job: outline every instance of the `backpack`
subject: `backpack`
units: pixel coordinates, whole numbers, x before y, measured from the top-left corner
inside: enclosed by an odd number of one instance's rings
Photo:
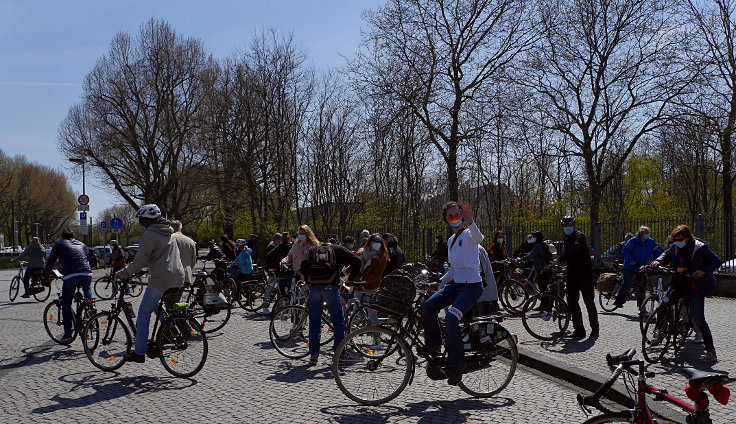
[[[315,250],[310,257],[310,263],[308,279],[311,284],[332,284],[338,275],[338,269],[334,252],[331,245],[322,245],[315,248]]]
[[[546,263],[551,263],[554,259],[554,255],[555,253],[556,255],[556,249],[553,244],[549,241],[544,241],[545,247],[543,250],[544,258],[544,259]],[[552,250],[555,250],[554,254],[553,253]]]

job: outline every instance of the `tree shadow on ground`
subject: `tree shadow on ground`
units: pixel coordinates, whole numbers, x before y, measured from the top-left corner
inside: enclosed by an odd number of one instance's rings
[[[330,416],[330,421],[345,424],[384,423],[402,418],[412,422],[420,423],[439,422],[465,422],[474,415],[472,411],[482,411],[486,412],[501,408],[513,407],[515,401],[506,397],[495,397],[486,399],[462,399],[450,401],[446,400],[429,400],[413,403],[408,403],[405,408],[388,405],[375,406],[349,405],[330,406],[319,410],[323,413]]]
[[[196,380],[171,377],[160,377],[147,375],[127,377],[121,377],[119,373],[105,374],[98,372],[83,372],[63,375],[58,380],[71,384],[70,393],[82,390],[94,389],[94,392],[81,397],[63,397],[57,394],[50,398],[53,404],[36,408],[31,412],[35,414],[51,413],[61,410],[84,407],[107,401],[124,397],[128,395],[167,390],[181,390],[197,384]]]
[[[18,361],[0,365],[0,377],[2,377],[3,371],[33,365],[44,363],[52,360],[57,361],[77,359],[80,355],[84,355],[68,346],[64,346],[65,350],[53,350],[60,345],[50,341],[39,346],[28,347],[21,350],[22,356]]]

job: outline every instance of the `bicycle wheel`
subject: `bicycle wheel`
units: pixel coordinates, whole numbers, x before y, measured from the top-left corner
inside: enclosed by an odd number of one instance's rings
[[[40,287],[44,289],[43,291],[40,291],[33,294],[34,298],[39,302],[44,302],[50,297],[51,291],[51,286],[47,287],[45,287],[41,285],[35,287]]]
[[[615,302],[617,295],[618,291],[620,288],[620,282],[617,282],[613,290],[609,293],[599,292],[598,300],[601,307],[604,311],[609,312],[614,312],[617,308]]]
[[[222,282],[223,289],[223,293],[228,301],[233,305],[236,301],[237,291],[237,287],[235,282],[230,276],[225,276]]]
[[[251,312],[259,312],[264,307],[265,301],[265,286],[261,284],[250,284],[245,287],[246,293],[246,302],[247,306],[245,309]]]
[[[161,362],[165,369],[174,376],[182,378],[189,378],[197,374],[205,364],[208,354],[208,345],[205,333],[197,321],[186,315],[178,314],[168,317],[158,332],[156,341]]]
[[[211,333],[222,329],[230,319],[232,306],[230,303],[226,302],[223,309],[221,309],[215,312],[207,310],[202,307],[192,308],[195,314],[194,317],[199,323],[206,333]]]
[[[63,315],[60,300],[54,300],[47,305],[44,310],[44,326],[47,333],[53,341],[59,344],[65,344],[61,342],[64,338]],[[72,331],[71,338],[73,341],[76,337],[77,332],[73,323],[76,322],[75,312],[72,309]]]
[[[626,418],[614,417],[610,417],[606,415],[599,415],[590,418],[586,420],[583,424],[595,424],[618,423],[627,423],[632,422]]]
[[[671,322],[670,309],[665,305],[661,305],[654,313],[650,315],[645,324],[642,336],[642,352],[645,359],[650,363],[658,362],[666,352],[669,346],[671,338],[671,331],[673,326]]]
[[[496,332],[501,331],[506,334],[493,348],[486,352],[479,352],[473,357],[466,358],[467,367],[474,370],[464,373],[462,381],[458,385],[462,390],[472,396],[482,398],[494,396],[508,386],[515,373],[518,359],[518,350],[514,337],[502,327],[496,325]]]
[[[235,299],[240,308],[245,309],[243,310],[250,311],[250,305],[248,302],[248,286],[256,283],[242,283],[237,285],[236,290]]]
[[[379,326],[369,326],[357,330],[348,335],[338,346],[333,358],[332,373],[339,388],[350,399],[360,404],[367,405],[379,405],[387,402],[395,398],[404,390],[412,376],[414,368],[414,357],[407,342],[393,330]],[[370,348],[377,333],[381,339],[389,341],[374,349]],[[366,356],[359,352],[364,349],[373,351],[372,355]]]
[[[144,286],[143,282],[139,279],[135,278],[135,279],[128,280],[127,285],[129,289],[128,295],[132,297],[139,297],[143,292]]]
[[[687,339],[693,331],[693,327],[689,315],[689,311],[687,307],[678,305],[679,310],[676,316],[675,324],[671,332],[672,336],[671,340],[673,349],[675,352],[679,352],[684,345]]]
[[[291,359],[298,359],[306,357],[309,353],[309,347],[308,332],[309,324],[308,313],[305,307],[295,305],[291,305],[276,311],[272,316],[269,327],[269,336],[272,344],[277,351],[282,355]]]
[[[108,300],[114,297],[113,291],[115,282],[108,276],[103,276],[95,281],[94,286],[94,291],[97,297],[104,300]]]
[[[15,276],[12,280],[10,285],[9,292],[9,298],[11,302],[12,302],[17,298],[19,291],[21,280],[19,276]]]
[[[504,308],[509,314],[516,315],[521,314],[523,307],[529,299],[529,292],[526,286],[527,283],[512,279],[506,279],[499,289],[499,300]]]
[[[113,371],[121,367],[126,361],[126,355],[131,352],[132,344],[132,339],[130,331],[120,317],[109,312],[102,312],[92,316],[83,328],[82,335],[83,333],[82,342],[86,356],[94,366],[104,371]],[[94,338],[94,343],[90,343],[89,335],[95,333],[98,335]]]
[[[660,304],[660,297],[656,294],[651,294],[646,297],[639,309],[639,320],[640,330],[643,335],[644,332],[644,325],[647,319],[657,308]]]
[[[530,298],[528,302],[526,303],[522,312],[522,322],[524,327],[530,335],[540,340],[551,341],[563,336],[569,325],[570,319],[570,313],[569,308],[565,301],[556,295],[549,293],[541,293]]]

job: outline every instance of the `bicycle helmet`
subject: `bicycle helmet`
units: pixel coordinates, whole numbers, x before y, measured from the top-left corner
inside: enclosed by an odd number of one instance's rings
[[[146,218],[155,219],[161,217],[161,211],[157,205],[153,204],[148,204],[141,207],[138,211],[136,215],[137,218]]]
[[[561,220],[561,225],[574,225],[575,223],[575,218],[571,216],[564,216]]]
[[[237,239],[235,242],[237,246],[242,246],[246,244],[246,241],[243,239]]]

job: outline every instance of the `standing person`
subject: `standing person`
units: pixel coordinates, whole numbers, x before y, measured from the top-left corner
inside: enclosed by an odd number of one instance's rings
[[[498,291],[491,261],[486,250],[479,244],[479,258],[481,269],[481,275],[484,288],[482,293],[476,304],[477,312],[477,316],[483,316],[488,315],[499,310],[498,301]]]
[[[716,281],[713,272],[722,265],[722,261],[704,242],[693,237],[691,230],[687,225],[680,225],[671,232],[672,245],[654,261],[650,263],[652,267],[658,267],[663,263],[669,263],[673,269],[684,268],[691,273],[695,280],[689,287],[670,287],[666,297],[673,301],[673,290],[677,291],[675,295],[684,295],[690,305],[693,322],[697,326],[701,333],[705,348],[705,353],[700,360],[706,363],[714,363],[718,361],[711,331],[705,318],[704,301],[705,296],[715,291]]]
[[[544,291],[546,287],[543,288],[541,283],[538,279],[538,277],[543,268],[547,266],[552,260],[548,247],[544,240],[543,234],[539,231],[536,231],[531,234],[532,250],[521,259],[523,261],[532,261],[532,273],[529,278],[532,281],[536,282],[537,286],[540,291]]]
[[[444,264],[449,262],[448,255],[448,251],[446,241],[440,236],[435,236],[435,249],[431,256],[432,260],[433,270],[437,272],[441,272],[444,271]]]
[[[594,300],[594,292],[591,260],[585,234],[575,229],[575,219],[570,216],[566,216],[561,219],[561,224],[564,234],[564,252],[553,263],[563,262],[567,264],[567,299],[572,318],[574,331],[572,335],[573,338],[584,338],[586,334],[579,301],[581,294],[587,311],[591,328],[590,337],[595,338],[599,336],[599,325],[597,312]]]
[[[300,267],[304,256],[311,247],[321,245],[308,225],[301,225],[298,229],[297,238],[286,257],[281,260],[281,263],[293,268],[295,275],[299,274]]]
[[[382,278],[385,269],[389,260],[389,252],[385,242],[381,235],[377,233],[370,236],[365,244],[359,248],[356,254],[360,259],[361,263],[358,278],[366,282],[363,288],[356,288],[356,298],[363,302],[368,302],[373,293],[380,288]],[[368,314],[370,321],[374,326],[379,324],[377,313],[374,309],[368,308]]]
[[[20,261],[27,257],[29,258],[27,267],[23,276],[24,293],[20,296],[23,298],[30,298],[29,287],[29,282],[33,274],[44,269],[46,262],[46,256],[45,251],[38,238],[39,237],[33,237],[30,245],[26,247],[21,254],[11,261]]]
[[[363,229],[360,235],[360,239],[358,245],[361,246],[365,244],[367,240],[370,236],[370,232],[366,229]]]
[[[516,258],[522,257],[527,254],[533,249],[532,234],[528,234],[524,242],[513,252],[513,256]]]
[[[172,235],[177,245],[181,262],[185,273],[184,282],[184,286],[190,286],[193,281],[192,271],[197,261],[197,248],[196,243],[194,240],[182,233],[182,222],[178,220],[174,220],[170,222],[174,232]]]
[[[137,316],[136,325],[135,350],[129,354],[127,360],[144,364],[148,343],[149,325],[151,313],[158,311],[159,301],[166,291],[170,289],[180,289],[183,285],[185,278],[185,271],[173,229],[168,220],[163,217],[158,206],[154,204],[141,206],[136,215],[141,226],[145,228],[138,251],[133,262],[114,275],[118,279],[129,278],[145,266],[149,268],[149,278],[148,285],[142,297]]]
[[[624,245],[621,250],[621,255],[624,261],[623,272],[623,282],[616,297],[615,306],[621,308],[628,299],[633,280],[634,273],[638,271],[643,266],[650,262],[661,255],[662,251],[657,243],[651,238],[650,234],[651,230],[645,226],[641,226],[638,230],[637,236],[629,239]],[[637,308],[640,307],[644,300],[645,290],[645,284],[640,284],[637,291]]]
[[[282,295],[286,295],[292,283],[293,273],[281,271],[281,266],[280,266],[282,259],[286,258],[292,246],[290,243],[290,234],[284,231],[281,235],[281,239],[280,243],[266,253],[265,256],[266,268],[268,273],[273,273],[278,278],[279,288]]]
[[[425,340],[427,348],[437,352],[441,352],[442,338],[438,318],[439,311],[449,306],[445,318],[446,329],[447,369],[448,384],[455,385],[461,381],[465,363],[460,323],[463,317],[477,302],[483,291],[479,250],[479,246],[484,237],[474,222],[471,204],[465,202],[461,207],[455,202],[448,202],[443,206],[442,219],[451,227],[454,234],[447,242],[450,268],[446,274],[442,276],[440,283],[443,287],[436,293],[422,304],[422,319],[425,330]]]
[[[127,256],[117,240],[110,240],[109,244],[112,248],[111,258],[111,262],[112,272],[115,273],[122,269],[127,265],[126,256]],[[113,299],[117,294],[117,283],[112,285]],[[124,292],[127,294],[129,290],[127,284],[124,284]]]
[[[398,240],[393,234],[387,233],[382,237],[385,241],[388,249],[389,261],[384,271],[384,276],[395,270],[402,268],[405,262],[405,257],[402,251],[398,245]]]
[[[250,234],[249,238],[246,244],[251,250],[251,256],[253,263],[256,263],[258,258],[258,240],[259,236],[256,234]]]
[[[490,261],[502,261],[508,258],[507,249],[504,230],[497,230],[494,235],[493,241],[489,244],[487,252]]]
[[[60,341],[64,344],[70,343],[73,329],[72,303],[77,284],[82,284],[85,298],[92,298],[91,287],[92,274],[87,255],[88,250],[85,244],[74,238],[74,234],[69,228],[61,232],[61,239],[54,244],[43,272],[45,276],[50,274],[57,259],[61,264],[61,271],[63,275],[62,296],[62,307],[64,334]]]
[[[343,263],[349,265],[352,270],[348,278],[348,283],[354,281],[360,271],[361,260],[353,253],[344,247],[330,244],[312,246],[305,252],[299,268],[307,283],[306,287],[309,291],[308,309],[309,321],[309,343],[310,365],[317,365],[320,346],[321,320],[323,307],[325,303],[330,314],[334,332],[333,352],[344,338],[344,317],[339,290],[340,280],[338,264]]]
[[[277,232],[273,235],[271,240],[268,244],[264,252],[264,257],[267,257],[270,251],[282,243],[282,233]]]
[[[634,234],[629,232],[627,232],[624,236],[623,241],[617,245],[613,255],[616,260],[619,261],[623,261],[624,259],[622,252],[623,248],[630,239],[634,238]]]
[[[222,245],[222,251],[226,260],[233,262],[237,258],[236,252],[238,249],[236,243],[229,239],[227,235],[224,234],[220,236],[220,240]]]

